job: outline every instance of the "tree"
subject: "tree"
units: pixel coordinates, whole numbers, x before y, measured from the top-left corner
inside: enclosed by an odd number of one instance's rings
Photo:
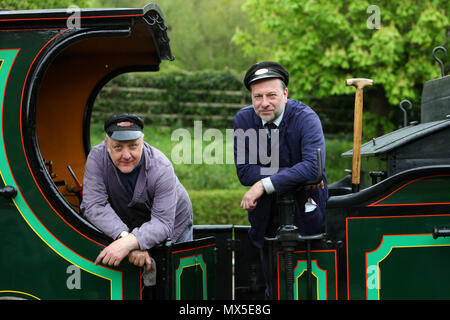
[[[75,5],[81,8],[89,7],[92,0],[79,0],[75,1],[71,0],[19,0],[21,1],[13,0],[0,0],[0,8],[10,10],[23,10],[46,9],[57,9],[55,8],[62,9],[67,8],[70,6]]]
[[[415,104],[420,102],[421,91],[424,82],[440,76],[440,69],[431,54],[433,48],[439,45],[449,46],[450,22],[448,15],[450,7],[449,0],[439,0],[423,1],[418,0],[372,1],[376,6],[367,1],[354,0],[331,1],[327,0],[247,0],[244,6],[254,23],[259,22],[262,32],[276,35],[271,45],[274,59],[283,64],[290,72],[292,81],[289,86],[294,96],[320,98],[336,95],[354,94],[354,88],[345,87],[345,78],[362,77],[374,79],[374,87],[367,90],[370,98],[369,110],[377,114],[388,115],[391,105],[398,105],[401,100],[408,99]],[[241,44],[246,51],[257,50],[248,44],[251,35],[242,32],[235,36],[235,41]],[[258,46],[258,42],[251,45]]]
[[[164,62],[164,69],[173,67],[187,71],[212,70],[231,70],[243,74],[249,66],[257,61],[255,55],[245,55],[242,47],[231,40],[235,32],[241,30],[254,34],[258,25],[250,23],[249,14],[241,10],[244,0],[164,0],[156,2],[161,9],[169,29],[170,45],[176,61],[170,62]],[[93,0],[93,7],[142,7],[150,1],[147,0]]]
[[[154,1],[145,0],[91,0],[92,2],[91,6],[94,8],[141,8]]]
[[[180,68],[190,71],[207,70],[222,70],[226,69],[236,71],[241,73],[257,60],[252,56],[244,56],[244,50],[231,40],[237,29],[242,29],[255,31],[255,27],[249,26],[249,18],[247,13],[240,9],[245,0],[171,0],[169,1],[162,1],[159,5],[162,10],[168,26],[172,51],[175,57],[174,64]]]

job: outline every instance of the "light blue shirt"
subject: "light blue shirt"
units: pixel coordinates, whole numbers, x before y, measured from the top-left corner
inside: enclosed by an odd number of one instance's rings
[[[266,177],[266,178],[261,179],[261,183],[262,182],[266,193],[269,194],[270,194],[276,191],[271,181],[270,177]],[[283,111],[273,122],[277,127],[279,126],[282,120],[284,113],[284,109]],[[262,119],[261,118],[263,126],[268,122]],[[266,127],[266,131],[268,132],[268,130]]]
[[[284,113],[284,109],[283,111],[273,122],[278,128],[282,120]],[[261,118],[263,126],[268,122],[266,121],[262,119]],[[265,130],[268,131],[268,129]]]

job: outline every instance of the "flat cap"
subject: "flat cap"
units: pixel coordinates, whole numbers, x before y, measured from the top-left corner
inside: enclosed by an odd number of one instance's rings
[[[278,78],[282,80],[286,86],[288,86],[289,80],[289,73],[285,70],[283,66],[275,62],[266,61],[257,63],[250,67],[246,74],[244,78],[244,84],[248,90],[252,90],[250,86],[253,82],[263,79],[274,78]]]
[[[143,120],[134,114],[124,113],[118,114],[113,114],[110,118],[105,121],[104,128],[105,131],[109,137],[115,140],[122,141],[126,141],[138,139],[142,136],[142,132],[144,125]]]

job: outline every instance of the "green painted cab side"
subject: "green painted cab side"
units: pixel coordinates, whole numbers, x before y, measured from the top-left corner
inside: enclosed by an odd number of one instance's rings
[[[347,218],[347,234],[348,238],[347,251],[349,299],[446,299],[450,298],[448,291],[443,283],[449,283],[448,268],[450,261],[450,238],[440,238],[434,239],[432,233],[434,227],[448,225],[450,217],[449,213],[440,215],[418,216],[376,217]]]
[[[139,269],[125,262],[118,268],[112,268],[96,265],[93,262],[103,246],[77,231],[63,219],[40,190],[31,171],[23,145],[22,134],[22,115],[24,111],[23,92],[36,63],[40,58],[39,54],[53,41],[63,34],[58,30],[50,30],[34,31],[21,30],[8,32],[0,32],[0,95],[2,103],[1,115],[0,168],[3,183],[16,188],[18,192],[14,199],[0,199],[0,240],[2,244],[0,268],[0,295],[21,294],[25,297],[34,297],[40,299],[140,299],[140,286]]]

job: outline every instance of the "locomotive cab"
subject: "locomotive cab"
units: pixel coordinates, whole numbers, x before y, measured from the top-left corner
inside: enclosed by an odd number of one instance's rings
[[[90,28],[62,30],[56,37],[54,41],[48,44],[37,58],[36,66],[27,87],[28,95],[27,111],[23,116],[24,130],[24,143],[28,154],[33,160],[29,162],[31,168],[35,173],[36,180],[48,199],[79,227],[83,228],[84,223],[77,223],[79,207],[82,195],[84,164],[91,147],[90,142],[90,117],[97,94],[108,81],[120,73],[134,71],[158,71],[161,59],[173,59],[168,42],[164,21],[155,8],[150,6],[142,18],[131,18],[128,25],[117,18],[106,18],[111,25],[107,30],[98,27],[90,21],[81,20],[81,27],[84,23],[91,24]]]
[[[2,105],[0,116],[0,173],[2,184],[0,188],[0,239],[3,244],[0,254],[0,296],[28,299],[138,299],[143,297],[142,270],[124,260],[117,268],[93,263],[100,252],[111,240],[79,214],[85,161],[90,150],[90,119],[97,94],[110,79],[124,72],[157,71],[162,60],[173,60],[164,19],[157,5],[150,4],[142,9],[99,9],[0,11],[0,94]],[[151,254],[160,266],[155,285],[159,288],[157,299],[210,298],[214,296],[215,276],[214,259],[215,239],[210,237],[179,244],[170,243],[170,239],[154,248]],[[200,284],[193,293],[186,282]]]

